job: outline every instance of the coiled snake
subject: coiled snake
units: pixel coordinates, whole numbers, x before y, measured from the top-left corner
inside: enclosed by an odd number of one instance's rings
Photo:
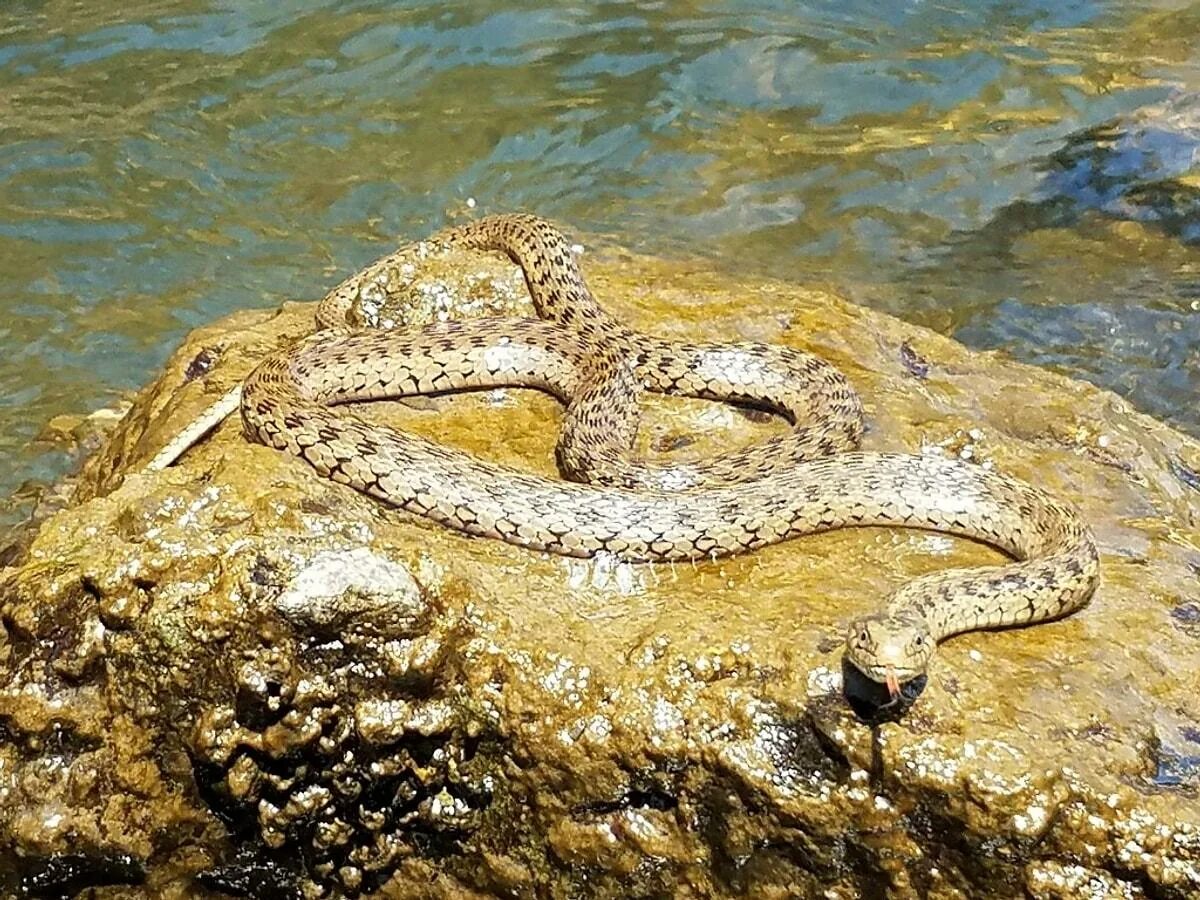
[[[553,553],[580,556],[605,552],[640,561],[698,559],[746,552],[789,538],[837,528],[876,525],[926,529],[974,538],[1000,549],[1017,560],[1004,566],[946,571],[903,584],[879,613],[853,622],[847,633],[847,660],[896,697],[901,684],[923,674],[938,640],[963,631],[1037,622],[1063,616],[1084,605],[1098,580],[1098,554],[1089,530],[1072,507],[1027,484],[975,465],[934,457],[854,451],[862,431],[859,398],[836,368],[813,356],[790,348],[758,344],[684,344],[660,340],[628,329],[602,310],[589,292],[565,238],[547,222],[530,216],[495,216],[447,230],[434,239],[444,244],[505,251],[522,269],[540,319],[485,319],[435,324],[417,332],[345,331],[351,281],[332,292],[320,306],[317,325],[335,331],[263,361],[241,387],[240,406],[247,436],[302,458],[327,477],[461,531]],[[553,480],[494,464],[428,440],[370,424],[338,404],[506,385],[530,386],[550,392],[568,404],[558,450],[559,467],[578,482]],[[661,467],[629,458],[636,427],[638,394],[642,389],[767,406],[786,416],[794,426],[788,434],[700,463]],[[165,464],[199,433],[197,428],[159,455],[154,464]]]

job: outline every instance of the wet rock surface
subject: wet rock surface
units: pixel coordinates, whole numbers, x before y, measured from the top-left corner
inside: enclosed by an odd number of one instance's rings
[[[1103,583],[1088,609],[1058,624],[957,638],[943,646],[924,691],[902,717],[867,726],[842,694],[841,627],[905,579],[938,568],[1000,559],[990,549],[918,531],[850,530],[790,542],[741,558],[696,565],[652,566],[562,559],[453,533],[320,478],[300,461],[246,441],[232,420],[164,473],[136,471],[172,434],[273,350],[311,330],[311,304],[237,315],[194,334],[80,473],[72,506],[43,519],[9,550],[0,588],[0,893],[62,896],[96,885],[94,896],[484,896],[1191,897],[1200,892],[1200,491],[1187,474],[1200,468],[1200,446],[1099,389],[981,353],[822,293],[777,283],[733,284],[701,267],[608,253],[585,262],[592,288],[621,319],[664,335],[788,342],[820,353],[848,372],[868,406],[868,448],[949,454],[1016,473],[1077,501],[1093,525],[1104,556]],[[503,258],[408,253],[366,272],[359,286],[363,316],[417,322],[453,314],[529,313],[520,274]],[[371,417],[551,476],[557,406],[546,396],[511,390],[409,404],[374,404]],[[639,436],[639,451],[672,460],[759,438],[782,425],[713,403],[653,400]]]

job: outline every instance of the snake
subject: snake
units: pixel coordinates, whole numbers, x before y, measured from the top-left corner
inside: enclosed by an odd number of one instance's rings
[[[521,269],[538,316],[439,322],[413,331],[353,330],[346,319],[357,288],[353,278],[331,291],[317,308],[318,335],[265,358],[224,403],[236,398],[248,438],[300,458],[326,478],[459,531],[561,556],[588,557],[604,553],[635,562],[702,560],[744,553],[802,536],[849,527],[890,526],[956,535],[989,545],[1011,558],[1006,564],[941,571],[905,582],[872,613],[854,619],[845,631],[845,660],[896,700],[904,686],[926,674],[938,643],[961,632],[1039,623],[1067,616],[1087,603],[1099,581],[1099,556],[1092,533],[1075,506],[1027,482],[974,463],[941,456],[859,450],[863,406],[847,378],[828,361],[794,348],[760,343],[689,343],[665,340],[636,331],[605,312],[589,290],[567,239],[550,223],[535,216],[511,214],[486,217],[441,231],[430,240],[445,246],[506,253]],[[556,456],[565,478],[555,479],[480,459],[465,451],[370,422],[347,404],[507,386],[531,387],[549,393],[566,405]],[[632,456],[640,398],[646,390],[770,408],[790,421],[789,432],[700,461],[665,465]],[[160,463],[178,454],[178,445],[159,454]]]

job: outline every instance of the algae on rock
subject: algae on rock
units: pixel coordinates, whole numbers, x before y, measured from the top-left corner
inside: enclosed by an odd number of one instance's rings
[[[869,448],[944,453],[1002,468],[1079,503],[1104,552],[1103,581],[1089,608],[1060,623],[957,638],[943,646],[927,690],[906,718],[871,729],[853,718],[840,695],[841,628],[904,579],[938,568],[1000,560],[993,550],[934,534],[864,528],[817,535],[730,560],[677,566],[566,559],[460,535],[320,478],[303,462],[246,441],[231,420],[164,473],[136,471],[171,435],[272,351],[312,329],[311,305],[239,314],[194,333],[79,475],[74,504],[31,530],[0,580],[0,888],[52,876],[54,860],[75,859],[70,885],[145,880],[103,896],[185,896],[197,884],[232,892],[415,896],[599,896],[1190,897],[1200,892],[1200,632],[1194,615],[1200,586],[1200,446],[1097,388],[985,354],[818,291],[772,282],[736,284],[699,266],[609,253],[585,266],[600,301],[629,324],[667,336],[764,340],[804,346],[844,369],[866,401]],[[402,254],[366,271],[361,280],[363,318],[421,322],[442,315],[530,313],[519,271],[499,256]],[[373,405],[371,416],[500,461],[553,476],[555,402],[528,390]],[[757,439],[777,426],[729,406],[656,397],[648,404],[637,450],[671,459]]]

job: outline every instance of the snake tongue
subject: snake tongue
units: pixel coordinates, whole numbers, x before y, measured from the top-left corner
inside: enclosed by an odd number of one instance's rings
[[[896,675],[894,667],[888,666],[886,670],[886,674],[885,683],[891,698],[895,699],[900,696],[900,685]]]

